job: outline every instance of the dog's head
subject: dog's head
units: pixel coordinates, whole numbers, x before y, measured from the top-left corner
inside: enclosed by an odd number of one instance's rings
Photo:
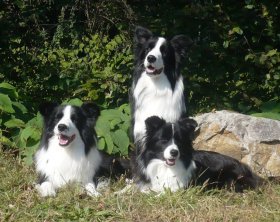
[[[171,74],[175,72],[174,70],[178,67],[182,59],[185,55],[188,48],[191,44],[191,40],[184,35],[179,35],[175,36],[170,40],[162,37],[158,37],[154,36],[152,32],[145,28],[141,27],[137,27],[135,31],[134,39],[135,45],[135,56],[139,62],[139,63],[144,65],[144,68],[147,74],[152,77],[157,76],[164,72],[168,75],[171,71]]]
[[[167,165],[172,166],[176,164],[176,160],[184,158],[191,158],[193,150],[192,145],[192,140],[195,128],[196,128],[197,124],[194,120],[187,118],[182,119],[173,124],[174,123],[168,123],[163,119],[156,116],[148,117],[145,122],[146,126],[146,141],[144,153],[146,159],[149,161],[153,159],[159,159],[165,162]]]
[[[53,137],[57,139],[57,143],[62,147],[66,147],[70,146],[72,142],[76,140],[78,137],[82,139],[86,146],[90,146],[93,145],[96,135],[94,128],[97,119],[100,113],[99,108],[94,104],[89,102],[83,103],[81,107],[69,105],[58,105],[57,103],[53,103],[47,102],[40,106],[39,110],[44,120],[44,128],[43,139],[47,141]]]

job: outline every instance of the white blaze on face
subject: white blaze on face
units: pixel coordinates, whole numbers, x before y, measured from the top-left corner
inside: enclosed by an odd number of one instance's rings
[[[59,144],[63,146],[69,145],[75,138],[77,133],[78,133],[78,130],[75,125],[72,121],[71,119],[72,107],[70,106],[66,106],[63,111],[63,116],[59,121],[55,127],[54,131],[57,136],[58,136]],[[67,128],[61,132],[59,131],[58,126],[62,124],[65,125]]]
[[[147,54],[144,63],[145,68],[146,66],[147,71],[153,72],[155,70],[153,69],[158,70],[164,68],[164,64],[162,54],[160,50],[160,48],[166,41],[166,39],[161,37],[159,37],[157,42],[153,49]],[[148,60],[149,55],[150,56],[154,56],[156,60],[154,62],[150,63]]]

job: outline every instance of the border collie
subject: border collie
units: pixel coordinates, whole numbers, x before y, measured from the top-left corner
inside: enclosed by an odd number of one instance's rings
[[[55,103],[43,103],[39,109],[44,121],[44,126],[39,149],[35,155],[35,160],[36,170],[39,175],[39,183],[36,187],[41,196],[55,196],[58,188],[70,182],[76,182],[81,183],[84,187],[88,195],[95,196],[100,194],[96,191],[95,180],[96,173],[101,165],[102,159],[101,155],[96,147],[97,140],[94,128],[97,119],[100,113],[99,109],[95,104],[87,102],[89,103],[83,103],[81,107],[66,105],[61,106]]]
[[[187,49],[191,42],[186,36],[182,35],[174,36],[171,40],[161,37],[156,37],[148,29],[141,27],[137,27],[135,31],[134,40],[134,56],[135,58],[133,80],[130,96],[130,100],[132,113],[132,130],[133,138],[135,142],[140,139],[145,135],[145,120],[149,117],[155,115],[165,119],[167,121],[173,122],[176,121],[186,113],[184,94],[184,88],[183,79],[180,73],[181,65]]]
[[[168,189],[175,191],[181,188],[186,188],[191,185],[201,185],[207,188],[233,188],[236,192],[241,192],[245,189],[256,187],[260,181],[260,178],[253,174],[249,168],[244,164],[230,157],[218,153],[207,151],[195,151],[192,146],[192,141],[197,124],[194,120],[187,118],[181,119],[174,123],[167,122],[163,119],[156,116],[152,116],[145,121],[146,129],[146,135],[143,140],[136,143],[136,153],[132,160],[134,180],[142,192],[146,192],[153,191],[161,193]],[[141,152],[137,152],[137,146],[143,148]]]

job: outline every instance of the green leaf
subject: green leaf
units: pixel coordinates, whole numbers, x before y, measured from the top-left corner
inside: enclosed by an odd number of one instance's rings
[[[277,53],[277,49],[274,49],[267,52],[269,53],[265,54],[270,57],[275,55]]]
[[[113,141],[111,135],[109,134],[108,134],[104,135],[104,136],[107,147],[106,151],[107,151],[108,154],[112,154],[114,147]]]
[[[230,35],[236,33],[240,35],[244,34],[243,33],[243,31],[240,27],[236,26],[237,27],[232,28],[229,32]]]
[[[101,136],[103,136],[107,134],[108,133],[110,133],[110,122],[105,119],[100,117],[97,122],[96,124],[96,128],[95,126],[98,135]]]
[[[103,110],[101,113],[101,115],[102,117],[107,119],[108,120],[117,119],[115,118],[120,118],[122,114],[122,112],[120,110],[116,109],[110,109],[106,110]]]
[[[9,97],[14,99],[18,98],[18,93],[16,92],[16,88],[8,83],[4,82],[2,83],[0,83],[0,93],[8,95]]]
[[[125,131],[124,131],[120,129],[112,133],[112,137],[114,144],[120,149],[122,153],[128,149],[129,143],[129,138]]]
[[[19,109],[23,114],[27,113],[29,111],[27,109],[22,103],[18,102],[12,102],[12,105]]]
[[[70,105],[81,106],[83,103],[83,101],[77,98],[75,98],[73,99],[67,100],[62,103],[64,105]]]
[[[27,141],[30,137],[31,138],[34,140],[39,140],[40,138],[40,133],[36,128],[30,126],[26,127],[26,128],[22,130],[20,137],[21,141],[25,142],[25,145]]]
[[[13,113],[15,112],[12,106],[12,103],[9,97],[10,96],[5,95],[1,93],[0,94],[0,110],[4,110],[2,111],[9,113]]]
[[[99,137],[98,144],[98,149],[100,150],[104,150],[106,145],[105,142],[105,140],[102,136],[100,139]]]
[[[25,124],[22,120],[14,118],[14,119],[9,120],[4,123],[4,125],[8,128],[21,128],[25,127]]]
[[[260,113],[255,113],[251,114],[252,116],[259,117],[267,118],[276,120],[280,120],[280,113],[264,112]]]
[[[280,103],[274,100],[270,101],[269,101],[265,103],[263,103],[260,107],[261,111],[264,112],[280,113]]]
[[[16,146],[15,145],[15,143],[11,141],[11,140],[6,137],[2,135],[1,137],[0,135],[0,144],[6,145],[12,147]]]

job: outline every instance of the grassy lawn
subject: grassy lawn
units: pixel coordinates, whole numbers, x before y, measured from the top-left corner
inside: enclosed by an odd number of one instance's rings
[[[214,221],[280,221],[280,185],[270,184],[256,191],[249,191],[242,194],[238,194],[223,190],[223,191],[216,190],[209,192],[202,191],[198,188],[191,188],[187,190],[174,193],[168,193],[159,197],[137,193],[125,194],[118,196],[113,195],[113,191],[120,189],[123,184],[122,180],[111,185],[110,190],[103,192],[103,196],[96,198],[88,197],[76,186],[66,187],[59,192],[56,198],[40,198],[34,189],[34,183],[36,176],[32,167],[27,167],[18,160],[7,154],[0,151],[0,221],[110,221]]]

